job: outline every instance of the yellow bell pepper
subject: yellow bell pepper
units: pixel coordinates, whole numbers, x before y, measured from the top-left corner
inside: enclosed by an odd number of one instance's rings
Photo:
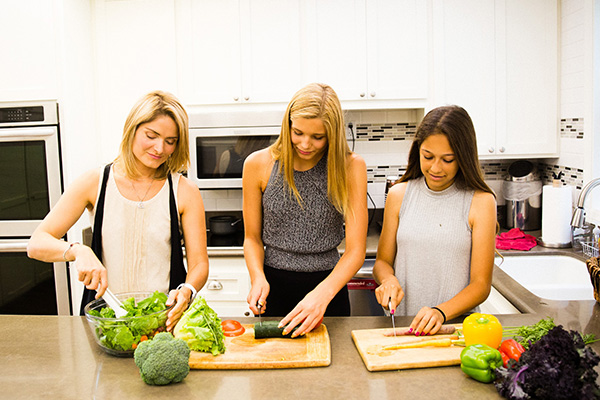
[[[496,349],[500,346],[502,339],[503,332],[502,325],[494,315],[489,314],[473,313],[464,319],[463,324],[463,333],[466,347],[473,344],[484,344]]]

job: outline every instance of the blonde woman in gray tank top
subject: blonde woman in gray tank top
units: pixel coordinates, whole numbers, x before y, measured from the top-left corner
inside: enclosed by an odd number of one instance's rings
[[[245,161],[243,169],[243,208],[245,233],[244,252],[252,287],[247,299],[253,313],[284,317],[279,323],[287,332],[298,326],[293,336],[301,335],[317,327],[324,315],[349,315],[350,311],[347,283],[363,264],[366,251],[367,217],[367,185],[366,164],[358,154],[351,152],[346,142],[344,121],[339,100],[331,87],[317,83],[308,85],[297,92],[289,103],[282,122],[281,133],[277,141],[269,148],[252,153]],[[345,253],[340,258],[337,248],[344,237],[346,241]]]
[[[478,160],[475,131],[468,113],[459,106],[446,106],[431,110],[420,124],[410,150],[406,174],[389,191],[385,206],[383,226],[373,273],[380,286],[376,290],[377,301],[386,308],[391,303],[392,310],[398,308],[398,315],[416,315],[410,326],[415,335],[435,334],[446,321],[475,310],[488,297],[491,287],[495,247],[496,219],[496,207],[495,196],[483,179]]]

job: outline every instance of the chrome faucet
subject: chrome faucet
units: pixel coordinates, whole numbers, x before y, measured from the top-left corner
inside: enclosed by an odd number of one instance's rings
[[[584,186],[579,196],[577,204],[572,216],[571,225],[572,228],[583,228],[585,223],[585,215],[584,204],[587,196],[591,190],[600,185],[600,178],[595,178]]]

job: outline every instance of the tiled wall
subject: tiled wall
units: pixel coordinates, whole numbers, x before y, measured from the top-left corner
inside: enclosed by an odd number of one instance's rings
[[[417,122],[413,121],[379,124],[375,123],[356,124],[353,128],[355,133],[349,132],[349,145],[358,153],[362,155],[367,164],[368,191],[371,198],[369,207],[383,208],[385,203],[385,185],[387,177],[394,176],[402,176],[405,172],[409,149],[416,132]],[[561,179],[562,184],[573,186],[574,204],[583,185],[583,170],[575,166],[558,164],[559,159],[547,159],[545,160],[531,160],[536,166],[540,178],[544,184],[552,184],[553,175],[562,172]],[[241,210],[242,204],[241,189],[230,189],[228,190],[205,190],[201,191],[207,211],[234,211]],[[499,204],[504,204],[502,193],[502,182],[508,175],[508,169],[513,160],[487,160],[481,162],[482,172],[486,181],[492,188],[496,192]],[[561,120],[561,137],[573,141],[583,141],[583,118]]]

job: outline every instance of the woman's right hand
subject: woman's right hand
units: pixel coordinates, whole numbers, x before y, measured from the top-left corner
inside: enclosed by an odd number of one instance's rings
[[[377,302],[387,309],[391,301],[391,307],[395,310],[402,300],[404,296],[404,291],[400,285],[398,280],[394,275],[390,275],[390,276],[383,280],[380,285],[376,289],[375,291]]]
[[[77,244],[69,251],[75,255],[75,264],[78,274],[78,278],[88,289],[97,291],[95,298],[97,299],[101,297],[108,287],[107,270],[98,259],[92,249],[85,245]]]
[[[256,315],[264,313],[266,308],[266,300],[270,290],[270,286],[266,278],[262,277],[252,282],[252,286],[247,298],[250,310]],[[262,305],[260,312],[259,311],[257,305],[259,303]]]

